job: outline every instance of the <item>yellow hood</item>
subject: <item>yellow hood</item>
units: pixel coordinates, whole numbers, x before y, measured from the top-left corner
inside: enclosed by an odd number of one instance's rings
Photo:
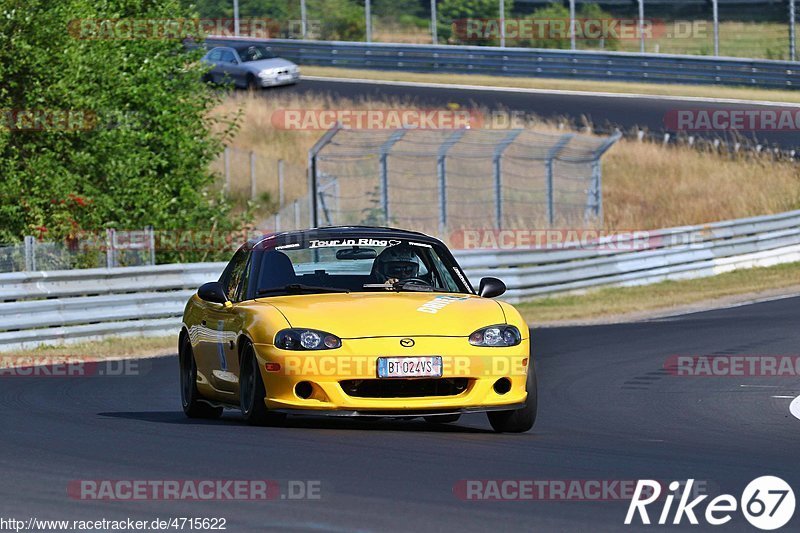
[[[497,302],[472,295],[457,294],[397,292],[366,293],[298,295],[263,298],[258,302],[269,303],[281,311],[292,326],[322,330],[343,338],[425,336],[468,336],[477,329],[491,325],[505,323],[505,317],[501,307]]]

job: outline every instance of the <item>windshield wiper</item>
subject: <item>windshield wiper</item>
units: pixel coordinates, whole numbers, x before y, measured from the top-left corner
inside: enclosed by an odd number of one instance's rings
[[[259,289],[256,293],[260,295],[265,294],[287,292],[285,293],[298,292],[313,292],[336,293],[350,293],[351,290],[331,287],[312,286],[301,284],[290,284],[282,287]]]

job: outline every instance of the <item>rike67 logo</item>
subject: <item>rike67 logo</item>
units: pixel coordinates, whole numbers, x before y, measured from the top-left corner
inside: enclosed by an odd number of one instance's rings
[[[624,522],[627,526],[636,522],[635,517],[647,526],[653,523],[648,512],[648,506],[657,502],[650,510],[657,511],[657,506],[663,503],[659,515],[652,517],[658,525],[668,524],[679,525],[684,518],[692,525],[699,525],[698,514],[710,525],[723,525],[732,520],[735,513],[740,509],[746,520],[753,526],[762,530],[775,530],[784,526],[791,520],[795,510],[795,495],[790,485],[780,478],[773,476],[762,476],[751,481],[744,490],[739,501],[731,494],[721,494],[705,503],[705,510],[701,513],[702,505],[709,495],[699,495],[690,501],[694,479],[689,479],[685,484],[675,481],[669,484],[666,496],[662,497],[662,485],[656,480],[639,480]],[[677,496],[678,502],[673,511],[673,504]]]

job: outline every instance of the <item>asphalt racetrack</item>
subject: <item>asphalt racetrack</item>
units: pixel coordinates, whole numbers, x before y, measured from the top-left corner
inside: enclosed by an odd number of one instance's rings
[[[678,377],[664,369],[670,355],[797,354],[800,343],[800,297],[641,323],[533,330],[534,350],[540,385],[539,419],[533,431],[522,435],[493,434],[484,415],[468,415],[455,425],[433,425],[420,420],[379,422],[296,417],[284,428],[246,427],[234,411],[215,422],[187,420],[181,411],[176,357],[141,361],[141,375],[124,377],[0,377],[0,408],[3,424],[0,440],[0,468],[5,516],[90,520],[131,518],[226,517],[228,531],[525,531],[672,530],[676,526],[623,526],[629,501],[465,501],[453,493],[461,480],[513,479],[574,480],[702,479],[711,492],[728,492],[738,498],[748,481],[767,474],[780,476],[796,489],[800,486],[800,464],[796,457],[800,423],[788,412],[791,399],[800,394],[797,377]],[[290,480],[318,480],[321,499],[257,501],[83,501],[67,495],[71,480],[112,480],[269,479],[278,481],[284,496]],[[700,530],[738,531],[752,529],[739,512],[723,527],[699,526]],[[797,515],[787,527],[796,530],[800,520]],[[660,506],[651,513],[656,520]]]
[[[614,127],[627,131],[637,127],[658,134],[675,133],[666,117],[679,110],[709,111],[760,110],[781,108],[745,103],[703,102],[658,97],[621,97],[604,95],[533,92],[502,90],[379,84],[367,82],[333,81],[326,79],[304,79],[296,85],[275,88],[263,91],[265,99],[277,93],[328,94],[335,98],[387,100],[413,103],[421,107],[439,108],[455,102],[463,108],[479,107],[494,110],[518,111],[553,120],[565,119],[579,126],[585,125],[584,119],[598,131],[613,131]],[[683,134],[730,142],[738,141],[790,150],[800,148],[800,137],[795,129],[785,131],[773,130],[741,131],[735,138],[724,132],[703,131]]]

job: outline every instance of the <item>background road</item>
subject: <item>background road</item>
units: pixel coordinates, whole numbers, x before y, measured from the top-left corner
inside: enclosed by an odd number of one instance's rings
[[[463,479],[700,479],[738,497],[749,480],[769,473],[785,478],[800,497],[800,465],[796,456],[800,422],[789,415],[789,397],[800,395],[800,383],[794,378],[692,378],[671,376],[663,367],[672,354],[797,354],[800,343],[800,297],[782,300],[643,323],[534,330],[534,349],[540,381],[540,416],[534,431],[520,435],[494,435],[483,415],[466,415],[458,425],[438,426],[420,422],[364,422],[295,417],[286,428],[255,428],[244,425],[233,412],[214,422],[190,421],[181,414],[176,359],[172,357],[142,362],[143,375],[135,377],[51,378],[0,377],[0,472],[3,482],[2,517],[99,519],[108,518],[227,517],[228,531],[299,530],[329,531],[538,530],[621,530],[628,502],[464,502],[453,496],[453,485]],[[76,501],[66,497],[67,482],[78,479],[208,479],[320,480],[322,497],[319,501],[223,502],[122,502]],[[739,514],[719,531],[749,529]],[[790,526],[800,525],[799,511]]]
[[[632,128],[641,128],[662,134],[667,130],[665,126],[665,115],[671,111],[688,109],[695,110],[727,110],[770,109],[769,107],[746,104],[699,102],[642,97],[624,98],[603,95],[532,93],[476,89],[409,86],[305,79],[293,86],[280,87],[263,91],[264,97],[268,98],[276,91],[301,94],[329,94],[336,98],[347,98],[355,100],[366,98],[388,101],[412,102],[422,107],[428,106],[440,108],[450,103],[457,103],[463,107],[479,106],[492,110],[500,109],[525,112],[547,119],[566,119],[581,127],[586,119],[597,131],[611,131],[617,127],[626,131]],[[739,140],[779,147],[788,150],[800,148],[800,135],[795,131],[779,131],[743,132]],[[694,136],[726,140],[734,139],[724,133],[698,132]]]

